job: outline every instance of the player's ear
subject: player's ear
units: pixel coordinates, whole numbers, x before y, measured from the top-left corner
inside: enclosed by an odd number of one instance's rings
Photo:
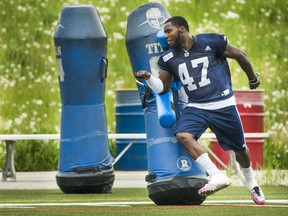
[[[183,33],[186,31],[185,27],[184,26],[180,26],[179,29],[180,32]]]

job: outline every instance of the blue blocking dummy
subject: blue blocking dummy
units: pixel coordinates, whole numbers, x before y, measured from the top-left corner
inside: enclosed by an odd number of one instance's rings
[[[157,205],[166,205],[201,204],[206,198],[198,195],[198,191],[207,181],[206,173],[202,169],[190,156],[176,139],[174,133],[174,128],[170,126],[165,128],[161,123],[161,115],[165,115],[166,109],[170,109],[171,99],[175,98],[171,91],[164,97],[158,97],[143,81],[142,85],[137,82],[137,86],[139,91],[144,111],[147,139],[148,169],[149,173],[146,177],[149,196]],[[155,76],[159,76],[159,69],[157,63],[162,52],[164,51],[161,45],[161,41],[157,40],[157,34],[163,27],[165,22],[170,16],[166,9],[160,4],[156,3],[150,3],[142,6],[132,11],[128,18],[126,38],[126,46],[132,68],[134,73],[140,70],[145,70],[149,71]],[[177,89],[177,100],[175,104],[176,115],[183,107],[181,103],[178,105],[179,100],[182,96]]]
[[[61,121],[61,136],[59,158],[59,171],[56,176],[57,184],[64,193],[110,193],[114,180],[114,171],[112,166],[113,158],[109,151],[107,128],[104,99],[107,64],[106,55],[107,39],[105,31],[95,7],[88,5],[79,5],[77,6],[67,6],[62,8],[61,14],[59,19],[54,37],[59,78],[59,82],[62,106]]]

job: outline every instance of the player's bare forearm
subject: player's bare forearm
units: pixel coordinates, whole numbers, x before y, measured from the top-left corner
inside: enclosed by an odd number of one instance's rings
[[[243,56],[240,58],[236,59],[238,63],[241,67],[244,72],[245,72],[247,76],[249,81],[248,82],[250,89],[256,89],[260,84],[260,80],[258,79],[258,75],[255,73],[251,64],[247,57],[246,57],[244,53],[243,52]]]
[[[239,65],[246,74],[249,81],[250,90],[251,89],[256,89],[260,84],[260,82],[253,69],[252,65],[247,57],[244,52],[236,48],[231,45],[227,44],[226,51],[225,49],[224,56],[226,57],[235,59],[237,61]]]
[[[252,80],[256,78],[257,78],[255,73],[254,72],[253,68],[250,62],[244,53],[243,53],[241,54],[236,59],[236,60],[242,69],[246,74],[248,78],[248,80]]]

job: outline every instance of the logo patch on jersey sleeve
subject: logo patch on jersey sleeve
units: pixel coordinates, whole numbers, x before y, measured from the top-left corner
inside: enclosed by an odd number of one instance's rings
[[[221,96],[225,96],[230,94],[230,90],[228,89],[227,89],[223,91],[221,95]]]
[[[207,45],[207,48],[206,46],[205,51],[209,51],[213,49],[209,48],[211,47]]]
[[[173,57],[173,53],[171,52],[169,53],[164,56],[163,57],[164,62],[166,62]]]

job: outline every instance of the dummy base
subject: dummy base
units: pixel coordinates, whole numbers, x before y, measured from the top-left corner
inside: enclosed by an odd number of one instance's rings
[[[205,185],[209,181],[205,177],[201,178],[200,177],[184,176],[180,176],[167,179],[163,179],[156,181],[152,183],[148,183],[147,189],[148,189],[149,198],[157,205],[200,205],[206,198],[205,196],[201,196],[198,194],[198,190]]]
[[[64,194],[65,193],[111,193],[115,177],[113,170],[106,170],[104,171],[98,172],[90,174],[68,174],[58,173],[56,174],[56,178],[57,184]]]

